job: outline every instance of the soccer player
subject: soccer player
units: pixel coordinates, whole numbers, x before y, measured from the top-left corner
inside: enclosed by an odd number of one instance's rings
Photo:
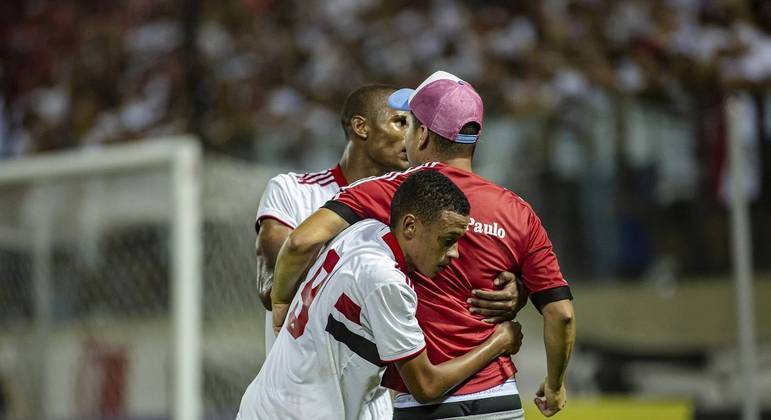
[[[427,354],[432,363],[440,363],[466,353],[485,340],[495,328],[465,309],[470,291],[485,294],[476,289],[493,289],[495,274],[507,269],[521,277],[533,303],[543,315],[547,368],[546,378],[536,395],[535,403],[544,415],[550,416],[563,408],[566,401],[564,379],[575,336],[575,323],[570,288],[561,273],[551,242],[532,208],[519,196],[472,173],[473,152],[482,129],[483,103],[471,85],[446,72],[436,72],[415,89],[402,89],[390,96],[389,105],[395,109],[409,110],[414,123],[405,140],[409,164],[425,164],[420,169],[438,171],[447,176],[465,192],[472,206],[467,234],[459,240],[461,255],[434,279],[415,273],[410,274],[419,300],[417,316],[426,338]],[[289,237],[279,252],[272,294],[274,305],[274,329],[282,324],[299,277],[322,244],[354,222],[364,218],[388,221],[388,211],[394,192],[409,173],[393,173],[378,178],[362,181],[347,188],[302,223]],[[394,401],[394,419],[429,419],[493,413],[499,418],[522,418],[521,404],[514,376],[516,369],[509,357],[499,357],[453,390],[449,396],[438,402],[427,404],[408,394],[409,390],[393,371],[386,372],[383,384],[402,393]]]
[[[403,142],[407,125],[408,113],[383,106],[395,89],[384,85],[365,85],[352,92],[342,106],[341,120],[346,139],[346,146],[339,163],[333,168],[321,172],[300,174],[288,173],[277,175],[269,181],[261,198],[256,218],[257,285],[261,302],[268,312],[265,332],[266,356],[275,339],[272,324],[270,293],[276,256],[284,240],[304,219],[320,207],[350,181],[386,173],[390,171],[407,169],[408,164]]]
[[[522,338],[519,326],[509,322],[500,323],[488,338],[477,347],[461,356],[437,365],[431,363],[425,353],[425,339],[415,316],[419,304],[407,272],[418,271],[427,278],[433,277],[459,256],[458,239],[464,235],[469,222],[469,204],[464,194],[448,178],[436,171],[418,171],[403,182],[394,195],[390,210],[390,227],[373,219],[358,222],[332,240],[322,251],[293,300],[289,317],[263,367],[244,395],[237,418],[241,420],[262,419],[358,419],[371,402],[387,391],[378,385],[387,364],[398,369],[412,395],[421,402],[434,400],[497,357],[517,352]]]

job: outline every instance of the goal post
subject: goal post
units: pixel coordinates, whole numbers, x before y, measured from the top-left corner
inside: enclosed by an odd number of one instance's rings
[[[172,208],[172,245],[173,271],[172,315],[174,330],[174,345],[176,357],[174,407],[175,418],[181,420],[197,420],[201,418],[202,390],[201,338],[202,334],[201,276],[202,270],[202,226],[200,190],[200,168],[201,154],[197,142],[180,142],[171,156],[173,201]]]
[[[92,351],[76,350],[77,356],[67,358],[62,355],[79,346],[71,342],[82,335],[92,336],[95,329],[119,335],[126,320],[146,319],[132,315],[145,303],[120,303],[121,309],[113,311],[109,299],[130,299],[121,290],[135,287],[131,275],[126,275],[124,284],[117,281],[116,293],[103,286],[98,296],[68,296],[69,300],[103,299],[109,301],[88,303],[89,309],[58,310],[54,295],[61,292],[79,293],[57,283],[72,276],[70,263],[60,272],[53,267],[76,247],[89,247],[82,235],[104,226],[130,225],[131,221],[154,222],[161,220],[168,228],[169,302],[157,305],[168,312],[158,319],[170,318],[169,395],[158,398],[168,400],[165,414],[177,420],[200,420],[203,413],[202,317],[202,254],[203,226],[201,193],[202,155],[199,143],[186,135],[119,145],[47,154],[0,162],[0,251],[4,257],[0,265],[0,285],[6,292],[0,291],[0,343],[7,339],[0,351],[11,355],[6,358],[3,391],[11,395],[12,418],[60,418],[83,415],[109,415],[127,411],[127,389],[137,376],[125,368],[126,350],[110,350],[110,345],[94,344]],[[135,261],[125,261],[126,267],[103,265],[115,271],[132,271],[132,264],[144,264],[139,249]],[[94,195],[117,201],[114,205],[103,203],[92,205],[84,199]],[[164,287],[150,284],[143,292],[149,301],[162,300],[156,296],[147,296]],[[137,418],[150,414],[165,403],[143,409],[140,401]],[[91,327],[88,319],[101,316],[103,326]],[[144,344],[121,338],[132,351]],[[156,183],[168,185],[168,197],[163,197],[163,187],[155,188],[150,184]],[[123,197],[125,186],[136,190],[131,197]],[[144,189],[154,192],[152,197],[144,197]],[[17,374],[25,371],[30,374],[25,380]],[[78,196],[76,205],[70,206],[73,196]],[[82,284],[84,280],[79,276],[73,283]],[[149,332],[150,326],[135,327]],[[102,183],[93,181],[113,177]],[[82,189],[79,183],[91,184]],[[153,272],[153,266],[143,271]]]

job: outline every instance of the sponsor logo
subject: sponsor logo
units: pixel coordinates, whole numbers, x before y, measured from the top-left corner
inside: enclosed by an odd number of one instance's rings
[[[473,218],[471,218],[466,230],[487,235],[495,236],[502,239],[506,236],[506,231],[500,226],[495,222],[491,224],[478,222]]]

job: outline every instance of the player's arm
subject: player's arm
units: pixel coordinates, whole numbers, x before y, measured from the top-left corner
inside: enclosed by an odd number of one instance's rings
[[[278,220],[271,218],[265,218],[260,221],[260,228],[255,244],[257,267],[257,279],[256,279],[258,294],[262,304],[267,310],[271,310],[271,292],[276,261],[280,248],[293,229]]]
[[[273,286],[271,292],[271,299],[273,307],[274,330],[278,331],[283,323],[290,303],[300,282],[302,275],[311,263],[313,258],[322,246],[340,232],[349,226],[348,222],[336,213],[325,208],[320,208],[299,225],[285,240],[278,253],[274,270]]]
[[[513,354],[518,351],[522,341],[521,326],[514,322],[505,322],[497,325],[494,333],[478,347],[464,355],[437,365],[431,363],[425,351],[421,352],[416,356],[409,359],[395,362],[399,372],[405,384],[414,398],[421,403],[427,403],[438,399],[470,376],[489,364],[493,360],[503,354]]]
[[[535,402],[541,412],[546,416],[551,416],[562,409],[566,402],[566,392],[564,384],[565,375],[575,339],[575,318],[573,305],[570,300],[565,299],[551,302],[544,305],[542,309],[544,320],[544,339],[547,361],[547,377],[536,394]]]
[[[424,403],[435,400],[484,367],[501,354],[514,354],[520,347],[522,338],[520,324],[508,322],[497,325],[493,334],[481,345],[460,357],[436,365],[432,364],[424,350],[425,346],[424,337],[415,315],[417,310],[418,302],[416,293],[404,282],[403,284],[395,282],[379,287],[368,295],[363,306],[378,349],[381,360],[387,363],[394,363],[411,394],[419,401]],[[372,279],[389,275],[386,270],[380,270],[372,273]],[[392,267],[390,275],[394,275],[396,268]]]
[[[522,247],[526,256],[522,263],[522,277],[525,284],[531,292],[530,298],[536,308],[542,313],[544,320],[544,342],[547,359],[547,375],[546,379],[536,394],[535,402],[541,412],[546,416],[551,416],[562,409],[566,402],[564,379],[575,339],[576,324],[572,301],[573,297],[569,286],[562,276],[551,242],[539,219],[531,210],[527,221],[529,234],[524,237],[525,242]]]

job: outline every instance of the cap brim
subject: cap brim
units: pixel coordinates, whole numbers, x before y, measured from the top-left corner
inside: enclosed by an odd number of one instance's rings
[[[404,88],[398,90],[391,94],[388,100],[388,105],[393,109],[401,111],[409,111],[409,100],[412,95],[415,91],[414,89]]]

